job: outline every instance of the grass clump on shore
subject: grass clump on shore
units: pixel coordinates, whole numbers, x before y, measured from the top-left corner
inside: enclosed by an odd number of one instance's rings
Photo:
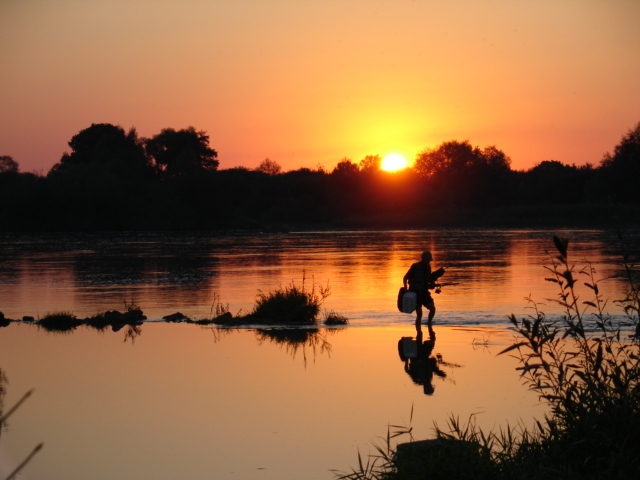
[[[331,326],[340,325],[342,326],[348,324],[348,319],[347,317],[332,310],[325,312],[323,324]]]
[[[216,324],[221,325],[234,323],[234,317],[230,314],[229,304],[222,304],[220,294],[214,293],[212,304],[208,318],[196,319],[191,322],[200,325],[205,325]]]
[[[267,323],[304,324],[312,325],[316,323],[322,302],[330,295],[330,288],[328,284],[324,287],[319,284],[312,282],[311,290],[307,290],[305,283],[306,279],[303,273],[302,285],[298,287],[292,279],[290,285],[279,286],[273,291],[266,293],[261,291],[257,294],[254,310],[250,315]]]
[[[559,293],[553,301],[562,307],[561,319],[551,320],[532,302],[534,314],[520,320],[511,314],[510,320],[517,335],[512,345],[499,354],[513,354],[519,362],[518,370],[524,382],[550,406],[550,413],[531,430],[521,425],[486,433],[477,426],[473,415],[465,425],[454,417],[450,417],[448,432],[435,425],[436,439],[392,445],[392,439],[410,431],[388,434],[381,446],[376,446],[378,453],[363,461],[359,454],[359,466],[350,473],[335,473],[338,478],[346,480],[395,480],[468,478],[481,479],[537,479],[561,478],[566,480],[601,479],[640,479],[640,274],[623,243],[622,268],[627,284],[625,297],[614,302],[626,315],[625,323],[616,323],[606,311],[607,301],[601,297],[595,268],[586,260],[579,270],[569,259],[568,240],[554,237],[556,254],[550,254],[551,266],[546,267],[550,275],[545,280],[557,284]],[[590,295],[584,300],[578,290],[578,278],[584,278],[583,286]]]
[[[73,330],[84,323],[83,321],[79,319],[71,312],[54,312],[47,314],[42,318],[37,321],[37,325],[50,332],[69,332]]]

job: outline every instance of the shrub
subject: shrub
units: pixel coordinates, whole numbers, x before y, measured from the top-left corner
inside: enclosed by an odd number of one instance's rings
[[[349,321],[347,317],[332,310],[325,312],[324,319],[324,325],[346,325]]]
[[[330,294],[330,288],[328,284],[324,287],[319,284],[313,283],[310,291],[306,289],[305,284],[306,279],[303,272],[302,286],[297,286],[293,280],[287,286],[280,286],[274,291],[265,294],[261,291],[257,294],[255,307],[250,315],[265,323],[304,324],[312,325],[316,323],[321,304]]]
[[[627,295],[616,303],[621,305],[629,321],[626,325],[615,323],[610,315],[605,313],[606,301],[601,296],[595,276],[595,269],[588,261],[579,271],[569,262],[568,240],[553,237],[558,256],[551,256],[552,266],[546,267],[551,274],[546,280],[556,283],[559,288],[558,298],[554,300],[565,310],[560,321],[550,321],[533,303],[535,315],[518,321],[513,314],[510,319],[521,339],[503,352],[514,351],[521,365],[519,369],[526,383],[551,405],[551,413],[540,426],[540,443],[554,468],[565,475],[586,478],[604,475],[619,478],[631,478],[640,473],[640,362],[638,337],[624,332],[621,327],[630,327],[634,335],[638,325],[638,285],[627,254],[623,254],[623,262],[628,281]],[[592,299],[582,301],[577,289],[579,275],[587,278],[584,284],[592,293]],[[589,313],[595,321],[589,322]]]
[[[69,312],[56,312],[47,314],[36,323],[47,331],[56,332],[68,332],[73,330],[80,325],[82,325],[83,322],[75,317],[75,315]]]

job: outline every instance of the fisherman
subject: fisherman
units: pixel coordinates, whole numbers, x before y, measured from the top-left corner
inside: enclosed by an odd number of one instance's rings
[[[435,281],[445,273],[444,268],[440,268],[432,273],[430,261],[434,260],[430,251],[424,251],[421,256],[421,261],[413,263],[403,278],[404,287],[410,291],[416,293],[416,327],[421,326],[422,313],[422,306],[426,307],[429,312],[427,325],[431,325],[436,312],[435,303],[428,289],[436,288]]]

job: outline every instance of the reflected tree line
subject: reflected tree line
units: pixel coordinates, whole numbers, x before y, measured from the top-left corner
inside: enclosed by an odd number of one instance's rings
[[[357,162],[344,157],[331,172],[321,166],[283,172],[277,161],[266,159],[255,169],[239,167],[219,170],[218,152],[210,146],[208,134],[191,127],[180,130],[168,128],[150,138],[141,138],[133,127],[128,131],[112,124],[94,124],[75,135],[69,142],[70,152],[64,154],[46,175],[20,172],[19,164],[10,156],[0,156],[0,230],[70,230],[283,229],[290,227],[422,227],[456,225],[533,225],[569,219],[589,224],[611,216],[607,206],[612,202],[636,212],[640,201],[636,186],[640,173],[640,122],[623,136],[612,152],[604,155],[599,165],[567,165],[555,160],[545,160],[525,172],[512,170],[510,158],[496,146],[480,148],[467,141],[449,141],[419,153],[411,167],[393,174],[380,170],[381,156],[369,155]]]

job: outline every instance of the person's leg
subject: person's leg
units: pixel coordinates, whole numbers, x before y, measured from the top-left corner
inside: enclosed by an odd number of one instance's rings
[[[431,324],[436,312],[436,308],[434,302],[431,302],[426,306],[429,312],[427,323],[428,325],[432,325]]]
[[[422,305],[419,303],[417,303],[416,310],[416,320],[415,324],[417,327],[421,325],[421,321],[423,313],[422,310]]]

